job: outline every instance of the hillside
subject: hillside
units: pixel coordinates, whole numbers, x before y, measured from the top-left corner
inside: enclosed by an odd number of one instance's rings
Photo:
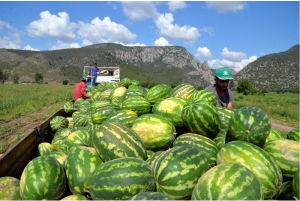
[[[278,53],[270,54],[259,58],[253,62],[249,64],[235,75],[235,82],[243,78],[247,78],[254,84],[257,89],[271,91],[289,89],[299,89],[299,45],[295,45],[286,51]]]
[[[213,78],[214,70],[209,68],[207,62],[200,62],[184,48],[179,46],[149,47],[131,47],[110,43],[104,43],[73,49],[67,49],[48,51],[37,51],[6,49],[0,49],[0,69],[18,72],[20,78],[20,82],[33,82],[35,73],[42,73],[45,82],[61,84],[63,80],[69,80],[70,83],[77,83],[82,75],[83,66],[88,65],[92,65],[95,61],[100,66],[117,66],[121,67],[121,78],[127,77],[138,80],[143,83],[163,83],[171,85],[177,85],[184,82],[193,84],[195,86],[206,86],[213,82]],[[272,54],[264,56],[249,64],[242,70],[238,73],[231,69],[232,74],[236,85],[238,80],[244,78],[248,79],[260,90],[264,89],[274,91],[280,89],[286,89],[299,87],[299,45],[295,45],[286,51]]]

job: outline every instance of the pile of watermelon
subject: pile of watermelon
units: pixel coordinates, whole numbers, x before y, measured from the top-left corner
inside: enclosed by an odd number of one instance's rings
[[[123,77],[120,83],[102,83],[97,86],[89,86],[87,89],[90,99],[79,99],[74,102],[66,102],[64,108],[69,117],[58,116],[51,119],[50,126],[55,135],[51,143],[45,142],[38,145],[39,156],[27,164],[20,179],[8,177],[0,178],[0,199],[11,200],[15,199],[32,200],[50,199],[73,200],[259,200],[275,199],[282,200],[299,199],[299,128],[292,130],[285,136],[272,127],[267,115],[261,109],[249,106],[234,110],[215,107],[216,97],[212,92],[205,90],[198,90],[190,84],[184,83],[172,88],[165,84],[158,84],[149,89],[142,87],[138,81]]]

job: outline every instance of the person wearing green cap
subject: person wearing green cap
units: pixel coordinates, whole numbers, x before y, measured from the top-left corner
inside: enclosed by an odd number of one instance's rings
[[[232,91],[228,88],[229,82],[229,81],[233,79],[231,75],[231,73],[229,69],[224,67],[219,67],[221,68],[216,69],[214,76],[215,76],[214,81],[215,79],[215,84],[213,84],[205,88],[205,90],[207,90],[211,91],[215,94],[217,98],[217,102],[216,106],[219,107],[225,107],[231,109],[233,109],[233,95]]]
[[[81,81],[76,85],[73,96],[73,100],[71,101],[75,102],[78,98],[83,98],[85,99],[90,98],[86,93],[86,78],[84,77],[82,77]]]

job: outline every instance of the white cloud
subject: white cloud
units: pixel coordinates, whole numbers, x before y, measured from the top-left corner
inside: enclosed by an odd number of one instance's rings
[[[0,48],[13,49],[21,49],[21,47],[19,45],[20,43],[6,36],[2,37],[4,38],[0,38]]]
[[[13,49],[21,49],[20,44],[22,43],[21,38],[22,33],[23,32],[19,31],[12,26],[11,26],[6,22],[0,20],[0,30],[4,36],[1,38],[0,36],[0,48]]]
[[[235,71],[239,72],[241,70],[250,63],[256,60],[257,58],[257,56],[251,56],[251,57],[247,59],[243,59],[237,62],[231,61],[225,59],[221,60],[211,60],[207,61],[210,68],[215,69],[222,66],[224,67],[228,67],[235,70]]]
[[[78,23],[79,31],[78,29],[78,34],[85,42],[89,41],[92,43],[98,43],[117,42],[121,42],[125,44],[131,43],[136,37],[136,35],[132,33],[124,26],[111,21],[109,17],[106,17],[102,20],[97,17],[94,19],[89,23],[80,22]]]
[[[22,49],[24,50],[28,50],[37,51],[41,51],[39,49],[35,49],[30,46],[31,45],[27,45]]]
[[[126,1],[122,2],[121,2],[123,6],[123,11],[125,15],[126,16],[130,19],[134,21],[137,20],[142,20],[147,18],[151,18],[156,19],[159,15],[159,14],[156,9],[156,8],[152,2],[142,1]]]
[[[204,32],[208,33],[209,37],[210,36],[214,35],[215,32],[213,28],[211,27],[202,27],[204,28],[200,28],[199,31],[200,32]]]
[[[242,10],[246,8],[247,4],[245,2],[235,1],[210,1],[206,2],[206,7],[209,9],[214,9],[218,11],[216,12],[223,13],[234,12]]]
[[[140,43],[131,44],[133,43],[126,44],[122,43],[118,43],[116,44],[120,44],[124,46],[143,46],[143,47],[147,46],[147,45]]]
[[[76,24],[69,21],[69,17],[67,13],[65,12],[59,12],[58,15],[53,15],[48,11],[44,11],[40,13],[40,19],[34,21],[30,23],[27,27],[27,31],[30,37],[40,37],[47,36],[60,40],[65,41],[69,41],[74,40],[76,36],[73,32],[76,27]]]
[[[172,1],[168,2],[168,4],[169,8],[167,8],[171,11],[175,11],[177,9],[181,9],[186,7],[187,6],[185,2],[183,1]]]
[[[185,26],[180,27],[180,26],[176,24],[172,24],[173,20],[174,22],[173,16],[170,12],[165,14],[161,14],[159,18],[155,21],[156,25],[159,30],[160,35],[167,37],[173,40],[181,40],[185,43],[190,44],[194,44],[200,35],[199,31],[195,27]]]
[[[200,47],[197,49],[197,54],[196,52],[195,56],[201,58],[211,59],[212,57],[210,50],[206,47]]]
[[[226,46],[222,51],[222,55],[224,59],[231,61],[241,61],[241,60],[246,58],[246,55],[244,53],[240,52],[230,52]]]
[[[80,48],[81,46],[77,43],[66,43],[62,41],[57,41],[57,45],[52,46],[51,50],[65,49],[76,48]]]
[[[154,45],[155,46],[171,46],[171,44],[169,44],[169,42],[163,37],[158,38],[160,39],[155,40]]]

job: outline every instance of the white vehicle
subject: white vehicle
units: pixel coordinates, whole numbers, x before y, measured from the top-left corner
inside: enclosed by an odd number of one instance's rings
[[[120,68],[118,67],[98,67],[99,70],[98,75],[96,81],[97,84],[103,82],[120,82]],[[91,70],[92,66],[84,66],[83,72],[83,76],[87,78],[87,84],[88,86],[90,81],[91,82],[90,68]]]

